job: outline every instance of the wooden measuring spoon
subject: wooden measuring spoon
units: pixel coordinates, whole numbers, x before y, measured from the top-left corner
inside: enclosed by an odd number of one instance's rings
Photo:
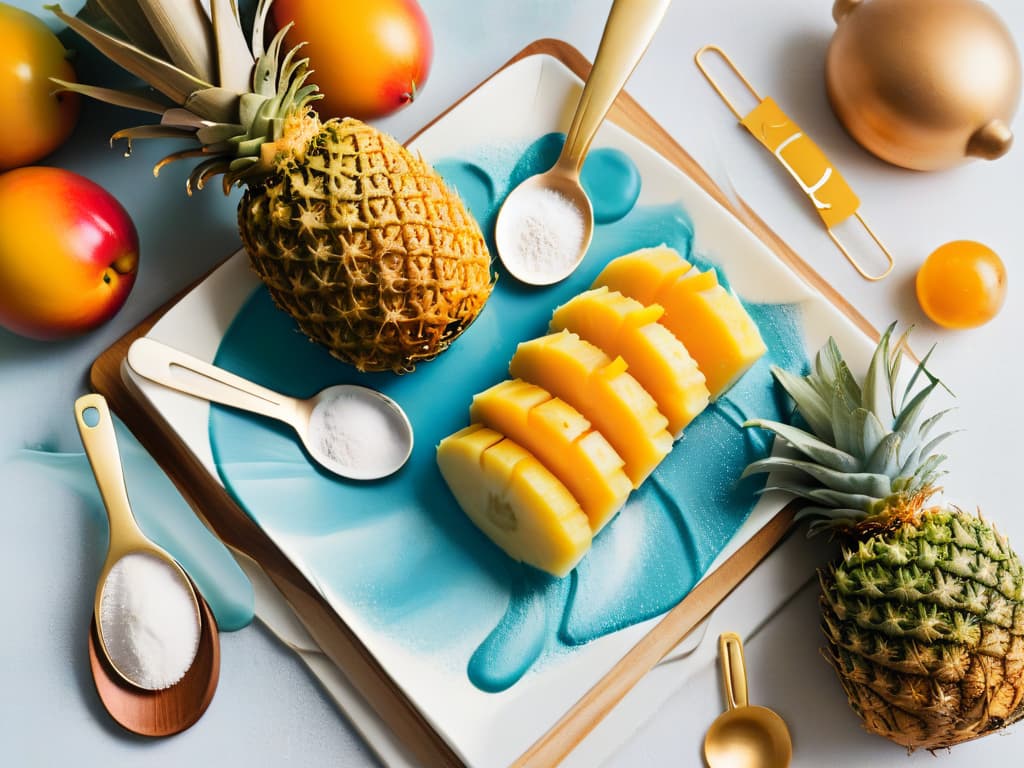
[[[75,404],[76,421],[110,521],[110,545],[97,590],[89,638],[90,664],[97,692],[104,706],[116,722],[129,731],[146,736],[168,736],[184,730],[196,722],[209,705],[219,678],[219,635],[210,609],[180,566],[170,555],[147,538],[138,527],[130,508],[111,415],[105,399],[101,395],[91,394],[79,398]],[[109,657],[97,623],[103,591],[110,571],[122,557],[141,554],[159,559],[182,579],[194,603],[199,630],[199,640],[194,658],[181,680],[166,688],[152,689],[131,679],[130,673],[116,667]]]
[[[127,682],[112,666],[100,648],[95,619],[91,623],[88,643],[90,664],[96,690],[104,707],[117,723],[130,732],[149,737],[170,736],[185,730],[198,721],[212,700],[219,677],[220,653],[217,629],[213,616],[206,602],[198,595],[201,620],[201,633],[197,655],[185,676],[170,688],[152,691],[139,688]]]

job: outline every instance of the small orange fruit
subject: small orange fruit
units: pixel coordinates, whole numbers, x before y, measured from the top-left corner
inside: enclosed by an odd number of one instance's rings
[[[271,11],[279,29],[290,23],[295,24],[287,36],[287,48],[306,42],[299,55],[310,58],[311,80],[319,86],[323,99],[312,104],[322,118],[345,117],[369,120],[389,115],[412,101],[426,81],[432,60],[433,42],[427,17],[416,0],[275,0]]]
[[[75,71],[67,59],[67,52],[60,41],[41,19],[26,11],[0,2],[0,115],[0,171],[34,163],[51,153],[69,137],[77,123],[80,97],[73,93],[54,94],[56,86],[49,79],[55,77],[68,81],[76,81]]]
[[[927,316],[941,326],[953,329],[973,328],[987,323],[997,315],[1005,300],[1007,281],[1005,266],[997,254],[983,244],[972,241],[954,241],[941,246],[927,258],[917,274],[916,290],[919,303]]]

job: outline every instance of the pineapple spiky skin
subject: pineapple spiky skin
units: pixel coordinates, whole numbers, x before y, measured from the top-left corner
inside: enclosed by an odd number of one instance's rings
[[[924,403],[941,383],[927,370],[928,355],[918,364],[899,401],[894,392],[907,335],[891,346],[892,327],[882,336],[864,380],[856,381],[832,339],[819,353],[811,372],[803,378],[775,369],[776,379],[792,398],[808,429],[758,419],[747,424],[770,430],[797,452],[797,457],[778,454],[751,464],[746,473],[773,472],[769,488],[790,492],[807,502],[797,516],[812,520],[811,533],[828,530],[843,542],[842,556],[820,573],[822,624],[827,643],[825,652],[865,729],[909,748],[941,749],[991,733],[1024,717],[1024,566],[1005,540],[988,521],[952,506],[930,505],[945,457],[934,451],[952,432],[931,436],[945,412],[927,416]]]
[[[823,631],[827,639],[826,657],[832,664],[854,710],[862,717],[866,729],[911,749],[949,747],[1008,725],[1024,716],[1024,569],[1016,555],[986,521],[957,509],[934,508],[922,513],[919,524],[904,523],[895,530],[845,546],[840,558],[820,573]]]
[[[481,230],[458,197],[449,193],[437,172],[390,137],[355,119],[325,122],[301,156],[284,152],[275,162],[275,173],[258,183],[249,185],[238,207],[239,229],[252,263],[277,305],[291,315],[305,334],[324,345],[336,357],[363,371],[389,370],[401,373],[437,356],[471,324],[483,307],[491,291],[490,258]]]

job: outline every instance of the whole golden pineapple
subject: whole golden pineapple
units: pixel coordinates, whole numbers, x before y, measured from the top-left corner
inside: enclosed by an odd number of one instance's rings
[[[264,28],[272,0],[260,0],[250,44],[246,42],[234,0],[211,0],[209,18],[199,3],[177,0],[97,1],[120,37],[52,8],[64,21],[114,61],[150,84],[158,93],[145,96],[59,81],[61,87],[117,105],[161,114],[160,124],[124,129],[112,138],[192,138],[201,146],[170,155],[157,165],[188,157],[203,157],[189,178],[189,193],[222,173],[225,191],[238,182],[248,186],[238,208],[239,231],[253,266],[277,305],[293,317],[306,336],[326,346],[333,355],[363,371],[406,372],[444,351],[478,316],[492,290],[489,253],[478,224],[431,166],[390,137],[355,119],[320,121],[308,105],[319,96],[315,86],[307,84],[307,61],[281,49],[286,27],[263,49]]]
[[[773,431],[801,456],[794,458],[775,456],[751,464],[746,473],[774,472],[770,487],[788,491],[807,501],[799,516],[812,518],[811,532],[830,530],[842,539],[842,555],[820,574],[826,654],[866,729],[910,748],[946,748],[1002,728],[1024,716],[1024,568],[1003,537],[985,520],[950,506],[930,506],[945,457],[934,450],[950,433],[931,436],[944,413],[927,416],[924,402],[940,383],[926,368],[927,357],[917,366],[898,408],[894,389],[905,339],[891,347],[892,326],[881,338],[863,384],[855,380],[832,339],[818,354],[812,372],[804,378],[776,369],[776,378],[793,399],[809,430],[758,419],[747,424]]]

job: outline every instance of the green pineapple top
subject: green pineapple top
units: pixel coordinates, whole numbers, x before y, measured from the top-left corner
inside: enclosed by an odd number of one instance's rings
[[[896,383],[908,334],[891,344],[895,323],[885,331],[874,353],[866,376],[860,384],[852,374],[833,338],[818,352],[812,371],[803,378],[776,367],[772,373],[794,401],[809,430],[767,420],[751,420],[744,426],[768,429],[794,448],[800,457],[774,456],[750,464],[743,475],[778,471],[777,481],[767,489],[787,491],[807,501],[797,518],[814,517],[811,532],[827,528],[868,532],[893,527],[916,518],[926,501],[934,494],[945,456],[934,452],[952,431],[930,437],[947,410],[928,416],[925,403],[941,382],[926,369],[931,352],[917,365],[897,404]]]
[[[247,42],[234,0],[211,0],[209,17],[199,3],[176,0],[96,0],[105,17],[98,21],[107,31],[63,12],[58,5],[45,6],[116,64],[145,81],[153,90],[141,94],[55,80],[60,88],[123,107],[161,115],[159,123],[126,128],[114,134],[111,141],[157,138],[183,138],[195,141],[198,146],[168,155],[153,168],[156,174],[166,163],[185,158],[201,158],[188,179],[188,193],[222,173],[225,192],[234,184],[258,180],[272,171],[275,154],[296,150],[320,127],[308,104],[321,97],[315,84],[308,84],[308,59],[297,57],[298,47],[281,54],[288,27],[281,29],[264,49],[265,26],[272,0],[259,0],[251,40]]]

